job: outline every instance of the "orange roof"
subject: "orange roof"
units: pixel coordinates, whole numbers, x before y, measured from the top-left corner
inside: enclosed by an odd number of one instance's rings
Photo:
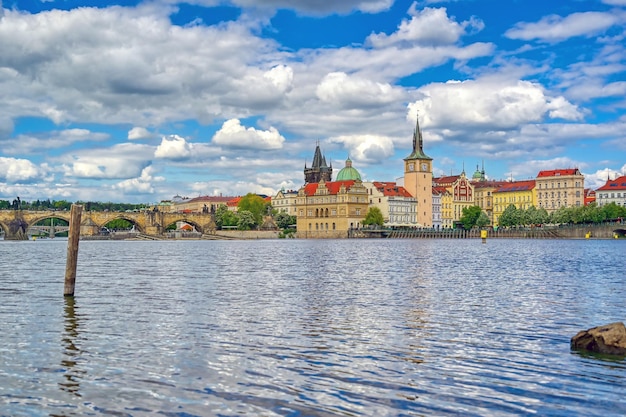
[[[612,180],[607,180],[607,182],[601,187],[597,189],[597,191],[622,190],[626,190],[626,176],[622,176]]]
[[[508,182],[503,185],[493,192],[509,192],[524,191],[528,191],[534,189],[535,185],[535,180],[529,180],[525,181],[520,181]]]
[[[433,182],[436,184],[451,184],[455,182],[460,176],[461,175],[455,175],[451,176],[447,176],[435,178],[434,177]]]
[[[446,187],[440,186],[433,186],[432,189],[432,193],[435,194],[442,194],[449,193],[448,189]]]
[[[324,183],[329,192],[330,195],[336,195],[339,191],[343,184],[347,190],[356,182],[353,180],[345,180],[347,181],[342,181],[326,182]],[[319,183],[307,183],[304,187],[304,191],[305,195],[309,196],[314,195],[317,190]]]
[[[394,182],[381,182],[375,181],[372,183],[384,196],[391,197],[395,196],[406,197],[413,197],[404,187],[398,185]]]
[[[559,176],[576,175],[580,173],[578,169],[577,168],[573,168],[571,169],[566,169],[546,170],[540,171],[537,177],[548,177]]]
[[[234,207],[232,206],[237,206],[239,202],[242,198],[243,197],[234,197],[236,198],[231,198],[230,200],[226,202],[227,206]]]

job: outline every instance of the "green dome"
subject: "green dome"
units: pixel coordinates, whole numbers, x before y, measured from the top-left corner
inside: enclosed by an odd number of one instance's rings
[[[361,180],[360,173],[356,169],[352,167],[352,162],[349,157],[346,161],[345,167],[340,170],[336,178],[336,181],[357,180]]]

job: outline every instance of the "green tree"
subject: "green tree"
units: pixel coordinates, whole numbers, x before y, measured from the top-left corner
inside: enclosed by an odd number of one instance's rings
[[[275,217],[275,220],[278,227],[282,229],[287,229],[291,225],[295,225],[297,220],[295,216],[292,216],[287,213],[283,212],[279,212]]]
[[[215,217],[216,226],[221,229],[226,226],[238,226],[238,216],[235,212],[230,211],[226,205],[219,205],[216,210]]]
[[[490,220],[486,213],[482,211],[481,212],[477,220],[476,221],[476,226],[480,228],[487,226],[490,224]]]
[[[239,230],[250,230],[254,228],[258,225],[255,218],[253,213],[247,210],[238,211],[239,216],[238,217],[238,221],[237,226]]]
[[[498,220],[499,226],[508,227],[518,225],[519,214],[516,205],[510,204],[503,212],[501,216],[500,216]]]
[[[263,217],[267,212],[267,205],[264,199],[258,195],[249,192],[246,196],[242,197],[238,204],[238,212],[246,211],[250,212],[253,216],[256,225],[262,224]]]
[[[365,218],[362,222],[363,225],[376,225],[381,226],[384,224],[384,220],[383,215],[381,211],[378,207],[371,207],[366,214]]]
[[[618,218],[622,218],[626,217],[626,206],[622,207],[617,205],[615,202],[612,202],[603,206],[599,210],[603,212],[604,219],[609,220],[613,220]]]
[[[460,220],[466,230],[468,230],[474,227],[482,211],[479,206],[472,206],[468,207],[464,207],[462,211],[462,215]]]
[[[551,222],[553,223],[562,224],[573,223],[573,219],[572,212],[570,208],[562,206],[551,214]]]
[[[117,230],[128,230],[132,229],[133,225],[133,223],[127,220],[123,219],[114,219],[107,223],[105,226],[110,229]]]

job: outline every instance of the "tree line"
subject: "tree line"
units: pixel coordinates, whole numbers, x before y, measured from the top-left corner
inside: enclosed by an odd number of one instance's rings
[[[268,202],[260,196],[256,194],[250,193],[240,199],[237,211],[230,211],[226,205],[221,205],[216,209],[215,216],[216,228],[223,229],[251,230],[257,229],[263,225],[265,215],[271,215],[276,226],[290,234],[291,230],[296,231],[291,226],[296,225],[296,217],[283,212],[279,212]]]
[[[534,226],[548,224],[583,224],[602,223],[608,221],[614,221],[626,218],[626,207],[620,206],[613,202],[599,207],[595,202],[585,206],[573,207],[562,207],[552,213],[548,213],[544,208],[537,208],[533,205],[527,209],[519,208],[512,204],[505,209],[498,220],[498,226],[503,227]],[[470,229],[474,227],[483,227],[489,225],[489,220],[484,212],[477,206],[472,206],[463,209],[460,221],[465,229]]]

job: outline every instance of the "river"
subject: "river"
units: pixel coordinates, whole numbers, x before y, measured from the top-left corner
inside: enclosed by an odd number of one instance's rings
[[[57,239],[17,242],[0,241],[0,416],[451,416],[508,416],[533,414],[543,416],[626,416],[626,360],[571,352],[569,341],[579,330],[626,319],[625,240],[478,240],[393,240],[80,241],[75,298],[62,296],[68,241]]]

